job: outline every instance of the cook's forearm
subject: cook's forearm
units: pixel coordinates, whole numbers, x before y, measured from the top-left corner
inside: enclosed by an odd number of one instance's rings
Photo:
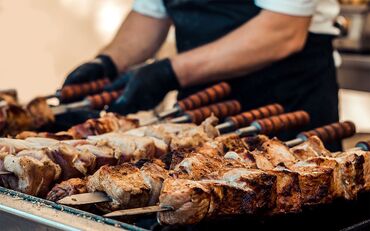
[[[310,19],[309,17],[296,17],[274,13],[267,11],[262,11],[258,16],[234,31],[220,39],[207,45],[195,49],[179,55],[172,58],[172,63],[175,71],[182,86],[189,86],[224,79],[235,77],[255,71],[276,61],[284,58],[302,49],[306,40]]]
[[[132,66],[143,62],[154,55],[160,48],[166,38],[171,22],[167,19],[157,19],[140,14],[132,11],[127,17],[121,26],[115,37],[109,45],[103,49],[100,53],[105,54],[110,56],[118,68],[119,72],[123,72]]]

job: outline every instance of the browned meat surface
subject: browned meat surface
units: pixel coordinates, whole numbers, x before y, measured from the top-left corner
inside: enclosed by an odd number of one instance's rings
[[[170,225],[175,224],[193,224],[197,223],[205,218],[211,205],[211,189],[207,185],[203,185],[201,182],[184,179],[179,179],[168,178],[164,182],[159,200],[160,200],[160,205],[172,206],[175,211],[171,211],[158,213],[158,219],[162,224],[166,224]]]
[[[42,138],[48,138],[58,140],[70,140],[74,138],[66,132],[53,133],[45,132],[38,132],[40,133],[29,131],[25,131],[20,133],[14,138],[19,139],[24,139],[37,137]]]
[[[194,224],[199,222],[205,218],[210,218],[225,215],[248,214],[254,213],[257,209],[257,205],[256,193],[242,182],[236,181],[230,182],[223,180],[206,180],[196,181],[185,179],[177,179],[169,178],[165,180],[160,197],[160,205],[168,205],[173,207],[174,211],[163,212],[158,214],[158,220],[163,224]]]
[[[41,98],[36,98],[30,102],[24,107],[16,103],[7,103],[0,106],[1,111],[0,116],[0,135],[3,136],[9,135],[14,136],[23,131],[28,130],[33,130],[50,123],[54,122],[54,116],[51,110],[47,104],[45,99]]]
[[[185,148],[199,147],[207,142],[212,141],[215,137],[219,136],[219,132],[214,126],[217,124],[218,120],[216,117],[210,117],[203,122],[199,127],[193,124],[174,124],[168,123],[143,127],[126,132],[126,135],[144,137],[150,137],[158,139],[164,142],[169,146],[170,150],[175,150]]]
[[[277,192],[276,201],[276,205],[273,210],[266,212],[272,215],[274,214],[289,213],[295,213],[301,211],[302,205],[302,198],[301,191],[299,185],[299,174],[279,166],[267,172],[275,175],[277,178],[276,188]]]
[[[331,190],[333,179],[333,169],[329,167],[313,165],[313,164],[305,161],[301,161],[289,167],[292,170],[299,174],[299,183],[303,202],[305,205],[329,203],[333,198]]]
[[[57,201],[71,195],[79,194],[83,193],[87,193],[87,189],[86,185],[87,181],[83,178],[72,178],[68,180],[67,180],[55,185],[47,195],[46,199],[53,201]]]
[[[226,167],[210,175],[209,178],[223,180],[229,183],[235,183],[235,182],[243,187],[247,187],[251,189],[256,193],[255,208],[263,211],[267,209],[275,208],[276,198],[276,187],[277,179],[276,175],[256,169],[240,168],[234,168]]]
[[[0,102],[2,101],[7,104],[18,104],[18,95],[16,91],[14,90],[8,89],[10,90],[4,90],[6,91],[1,90],[0,93]]]
[[[94,174],[87,179],[87,187],[89,192],[101,191],[106,193],[112,200],[112,202],[99,204],[100,208],[105,211],[110,211],[127,208],[142,207],[155,202],[159,199],[152,196],[158,194],[159,188],[162,188],[162,182],[167,176],[167,172],[159,165],[153,162],[151,163],[147,163],[140,169],[135,166],[135,165],[127,163],[115,166],[103,166]]]
[[[87,150],[79,150],[70,145],[60,143],[47,149],[48,154],[51,159],[56,163],[60,165],[62,169],[62,179],[65,180],[71,178],[84,176],[93,173],[95,169],[96,163],[96,157],[92,153]]]
[[[8,175],[2,176],[2,180],[4,185],[9,188],[31,195],[38,196],[44,196],[50,189],[52,182],[58,179],[61,173],[60,166],[51,161],[43,150],[25,150],[20,152],[15,155],[9,155],[5,156],[4,161],[4,168],[5,170],[13,173],[15,175]]]
[[[133,162],[137,161],[141,159],[152,159],[156,155],[158,147],[157,147],[152,139],[145,137],[141,137],[125,135],[122,133],[108,133],[103,135],[97,136],[89,137],[88,141],[94,142],[98,146],[108,146],[114,150],[114,157],[119,160],[120,163],[124,162],[128,162],[132,161]]]
[[[331,155],[330,151],[327,150],[322,142],[317,136],[312,136],[314,137],[311,137],[305,142],[290,149],[291,151],[298,160],[306,160],[309,158],[319,157],[322,156],[326,156],[330,157]]]
[[[95,169],[97,169],[104,165],[113,165],[117,164],[118,160],[114,157],[114,150],[111,148],[107,146],[99,145],[101,146],[96,146],[92,144],[88,143],[86,144],[76,145],[76,149],[80,151],[81,152],[90,153],[94,155],[95,157]]]
[[[34,127],[37,128],[41,127],[47,124],[54,123],[55,119],[53,112],[47,103],[46,99],[42,97],[38,97],[29,102],[26,108],[32,118],[33,124]]]
[[[111,113],[107,113],[107,114],[97,119],[90,119],[83,123],[70,128],[67,132],[69,134],[75,139],[83,139],[89,136],[97,135],[111,132],[115,131],[116,132],[124,132],[138,127],[140,123],[136,120],[124,117]]]
[[[364,188],[367,192],[368,191],[370,190],[370,152],[362,151],[358,150],[354,150],[352,151],[348,151],[343,153],[339,153],[333,157],[353,156],[352,155],[362,156],[364,159],[363,169],[364,183]]]
[[[31,130],[34,128],[33,123],[33,121],[30,115],[25,109],[20,106],[16,105],[11,105],[9,104],[4,108],[5,112],[3,115],[5,122],[4,121],[5,124],[0,132],[0,136],[15,135],[22,131],[27,130]]]
[[[334,181],[332,189],[332,194],[338,197],[343,197],[347,199],[353,199],[357,197],[358,192],[362,190],[365,182],[364,179],[364,157],[353,154],[351,155],[346,155],[339,157],[333,158],[329,158],[319,157],[308,160],[320,166],[330,167],[330,168],[334,169]]]
[[[366,169],[365,155],[358,155],[355,153],[347,152],[332,154],[324,147],[320,139],[316,137],[311,137],[308,141],[294,148],[294,153],[301,152],[305,152],[310,153],[310,156],[315,156],[308,159],[302,163],[315,169],[319,167],[323,170],[324,168],[328,169],[332,169],[332,183],[330,186],[330,194],[334,197],[343,197],[347,199],[353,199],[357,197],[358,192],[362,190],[366,181],[366,176],[363,174]]]

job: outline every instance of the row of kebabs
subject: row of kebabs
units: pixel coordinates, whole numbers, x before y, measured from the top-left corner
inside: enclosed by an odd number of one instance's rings
[[[198,147],[190,150],[177,150],[163,158],[135,164],[126,163],[114,166],[104,166],[91,176],[84,178],[76,178],[68,180],[56,185],[48,194],[48,199],[64,203],[77,205],[94,203],[91,201],[78,201],[81,197],[74,201],[65,196],[90,192],[89,196],[94,195],[98,192],[100,202],[95,206],[105,212],[121,209],[144,207],[159,203],[158,210],[167,210],[158,213],[158,220],[163,224],[195,224],[205,219],[228,215],[256,214],[261,215],[274,215],[299,212],[303,207],[328,203],[337,198],[355,199],[360,192],[370,190],[370,152],[355,149],[350,151],[338,153],[331,153],[325,149],[320,139],[315,136],[309,138],[306,142],[291,148],[287,147],[284,143],[276,139],[269,139],[265,136],[243,138],[233,135],[221,136]],[[120,216],[120,211],[109,214],[107,216]],[[101,191],[106,195],[102,200]],[[80,194],[85,197],[89,194]]]
[[[168,152],[170,148],[176,149],[176,147],[196,146],[213,138],[220,133],[211,125],[216,121],[214,119],[210,119],[200,126],[189,124],[167,124],[144,127],[127,131],[132,126],[127,126],[126,122],[132,125],[131,120],[126,120],[111,115],[101,118],[103,119],[94,121],[106,128],[112,122],[121,122],[122,124],[113,128],[118,129],[113,133],[107,133],[99,136],[90,136],[86,139],[78,139],[59,141],[55,139],[36,137],[24,136],[25,140],[20,139],[0,138],[0,169],[3,186],[13,189],[32,195],[45,195],[55,181],[62,180],[87,175],[94,172],[103,165],[108,164],[116,164],[122,162],[136,161],[144,158],[149,159],[160,156]],[[42,133],[35,136],[53,136],[53,134]],[[103,133],[103,130],[95,128],[94,132]],[[92,121],[83,125],[91,128]],[[85,134],[85,136],[90,134],[91,130]]]
[[[67,135],[71,138],[84,138],[90,135],[95,135],[118,130],[124,131],[137,126],[136,122],[112,115],[108,115],[104,120],[94,120],[71,129],[67,134],[31,133],[22,133],[18,138],[28,138],[24,141],[12,139],[2,139],[1,144],[1,152],[4,160],[2,166],[5,170],[15,174],[2,175],[2,180],[5,186],[34,195],[45,195],[48,190],[55,180],[65,179],[91,174],[98,169],[97,173],[87,179],[91,179],[89,186],[84,189],[85,179],[72,179],[57,186],[49,194],[49,199],[55,199],[67,195],[62,193],[65,185],[72,190],[64,190],[70,195],[71,191],[82,192],[90,187],[89,191],[105,191],[114,201],[104,208],[109,211],[121,208],[139,207],[157,202],[162,185],[163,176],[169,174],[158,161],[145,164],[140,171],[129,164],[113,167],[106,166],[99,168],[105,164],[115,165],[120,162],[133,161],[144,158],[150,159],[163,156],[170,150],[180,150],[184,148],[205,146],[199,150],[208,150],[212,155],[207,157],[207,151],[196,151],[198,158],[203,158],[206,167],[216,167],[209,170],[203,166],[199,167],[203,172],[197,177],[190,176],[185,172],[184,177],[176,176],[174,184],[182,183],[176,178],[185,179],[184,183],[188,184],[187,179],[199,186],[199,179],[203,185],[206,178],[209,182],[210,173],[223,168],[225,161],[221,158],[219,163],[211,161],[215,157],[224,155],[225,143],[237,143],[235,152],[225,153],[235,157],[241,153],[245,153],[245,144],[240,145],[241,139],[234,137],[221,137],[217,142],[213,139],[219,135],[218,130],[213,126],[215,122],[212,118],[199,127],[188,124],[164,124],[136,129],[123,133],[113,133],[101,136],[90,137],[86,140],[73,140],[60,142],[56,140],[41,138],[33,138],[31,136],[60,138]],[[136,190],[132,191],[132,187],[140,184],[140,177],[133,181],[125,177],[134,174],[144,176],[146,185],[146,196]],[[111,195],[119,195],[114,190],[123,193],[123,202],[110,195],[108,190],[113,190]],[[163,223],[195,223],[188,220],[183,222],[177,217],[173,222],[164,220]],[[202,159],[198,160],[192,156],[195,151],[182,153],[197,162],[202,163]],[[276,167],[280,168],[282,161],[278,164],[271,162],[268,171]],[[176,161],[171,162],[172,169],[176,169],[176,163],[182,159],[175,155]],[[249,169],[256,168],[244,164],[238,167]],[[290,209],[283,208],[277,211],[284,212],[291,212]],[[257,195],[253,190],[248,194],[244,195],[248,198],[253,194]],[[216,188],[212,184],[208,187],[211,191]],[[185,213],[191,214],[195,210],[191,209]],[[118,187],[114,187],[114,180],[118,182]],[[137,193],[133,197],[129,196],[133,191]],[[166,195],[165,188],[163,187],[162,195]],[[279,197],[276,201],[286,200]],[[274,188],[279,185],[276,180]],[[175,208],[172,204],[167,203],[170,207]],[[228,167],[236,167],[227,163]],[[295,203],[300,207],[303,203]],[[184,167],[179,167],[182,173]],[[245,206],[251,206],[250,201]],[[283,150],[279,146],[276,150]],[[296,162],[292,158],[290,163]],[[268,164],[268,160],[261,163]],[[283,179],[290,179],[284,175]],[[224,190],[221,182],[220,188]],[[207,195],[214,194],[209,191]],[[74,188],[74,183],[79,186]],[[301,192],[298,197],[303,197]],[[222,149],[216,147],[222,145]],[[213,216],[213,213],[205,216]],[[179,218],[185,218],[181,214]],[[245,212],[229,213],[236,214]],[[324,184],[323,188],[329,186]],[[100,129],[94,126],[99,125]],[[185,167],[189,165],[185,162]],[[221,179],[211,179],[217,181]],[[148,203],[146,198],[150,198]]]
[[[80,176],[91,174],[103,165],[134,161],[144,158],[149,159],[161,156],[172,150],[176,150],[180,148],[197,147],[220,135],[219,129],[213,125],[217,124],[217,118],[211,117],[198,126],[191,124],[177,124],[167,123],[137,128],[137,121],[132,120],[112,114],[107,114],[101,118],[89,120],[82,124],[74,127],[65,132],[55,134],[45,133],[24,132],[18,135],[18,139],[0,138],[0,171],[2,171],[2,185],[32,195],[45,195],[54,182]],[[309,122],[308,113],[298,112],[285,114],[277,117],[272,117],[247,128],[247,133],[241,129],[237,134],[241,135],[261,131],[267,133],[305,124]],[[261,112],[265,111],[254,110],[255,118],[270,114]],[[68,139],[63,141],[57,139]]]

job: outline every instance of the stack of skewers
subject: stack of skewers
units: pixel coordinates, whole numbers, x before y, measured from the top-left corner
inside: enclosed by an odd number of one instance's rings
[[[330,153],[322,143],[349,137],[355,133],[354,123],[348,122],[334,124],[298,135],[296,139],[284,142],[260,134],[268,135],[309,124],[309,115],[303,111],[284,114],[283,107],[277,104],[270,105],[240,114],[240,104],[236,101],[218,102],[227,96],[230,91],[228,84],[222,83],[179,102],[172,110],[160,114],[140,127],[137,121],[109,113],[101,118],[93,119],[58,134],[26,132],[21,133],[14,139],[0,138],[0,166],[1,184],[8,188],[62,203],[76,206],[93,203],[101,211],[107,212],[106,216],[113,217],[158,212],[158,220],[163,224],[194,224],[206,219],[232,215],[255,214],[266,216],[300,212],[304,207],[329,203],[335,198],[356,199],[358,192],[370,190],[370,180],[369,143],[363,142],[355,149],[339,153]],[[83,101],[50,109],[53,114],[82,105],[99,109],[116,98],[119,93],[105,93],[88,97]],[[218,119],[211,115],[226,119],[224,123],[218,124]]]

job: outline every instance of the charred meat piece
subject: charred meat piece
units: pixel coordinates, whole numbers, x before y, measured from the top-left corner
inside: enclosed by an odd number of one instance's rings
[[[97,191],[104,192],[112,199],[112,202],[99,204],[99,207],[104,211],[113,211],[119,209],[141,207],[156,203],[158,199],[157,195],[160,190],[163,181],[167,176],[167,171],[163,169],[163,167],[153,162],[151,163],[147,163],[140,169],[135,166],[135,165],[127,163],[115,166],[103,166],[94,174],[92,176],[88,177],[87,186],[89,192],[93,192]]]
[[[333,156],[335,157],[339,157],[356,155],[364,158],[363,170],[364,180],[364,187],[365,191],[369,191],[370,189],[370,152],[362,151],[358,150],[354,150],[352,151],[347,151],[343,153],[339,153],[336,155]]]
[[[165,180],[160,197],[160,205],[164,205],[173,207],[174,211],[158,212],[158,219],[160,223],[169,225],[176,224],[195,224],[206,218],[210,218],[224,215],[251,214],[256,210],[255,204],[256,193],[242,183],[233,182],[233,183],[221,180],[206,180],[196,181],[184,179],[177,179],[169,178]]]
[[[154,158],[157,152],[157,147],[152,139],[145,137],[140,137],[125,135],[121,133],[109,133],[104,135],[89,137],[88,140],[95,143],[95,145],[100,146],[100,145],[111,147],[114,151],[114,157],[119,160],[120,163],[125,162],[133,162],[137,161],[141,159],[148,159]]]
[[[5,112],[3,116],[4,117],[6,118],[2,120],[5,120],[3,128],[0,132],[1,137],[2,136],[11,135],[15,135],[22,131],[27,130],[32,130],[34,129],[32,117],[30,115],[25,109],[20,106],[16,105],[8,105],[2,109],[6,111]]]
[[[300,187],[299,182],[299,174],[281,166],[279,166],[271,170],[267,171],[268,173],[273,174],[277,177],[276,190],[277,190],[276,195],[276,206],[273,210],[266,212],[271,215],[278,214],[293,213],[300,212],[302,208],[302,196]]]
[[[42,97],[38,97],[29,102],[26,108],[32,118],[34,127],[37,128],[41,127],[47,124],[54,123],[55,119],[53,112],[47,103],[46,99]]]
[[[322,166],[318,166],[314,164],[305,161],[301,161],[289,167],[289,169],[293,170],[299,174],[299,183],[303,202],[305,205],[309,205],[329,203],[333,198],[333,196],[330,189],[331,189],[333,180],[333,169],[329,167]]]
[[[46,199],[53,201],[57,201],[71,195],[79,194],[83,193],[87,193],[87,189],[86,184],[87,182],[85,178],[72,178],[68,180],[67,180],[55,185],[47,195]]]
[[[326,156],[330,157],[331,155],[330,151],[327,150],[321,140],[316,136],[311,136],[313,137],[309,137],[307,141],[292,148],[290,150],[293,154],[298,160],[306,160],[310,158],[318,157],[322,156]]]
[[[59,144],[53,146],[47,149],[48,156],[56,163],[60,165],[62,169],[62,179],[64,180],[72,178],[77,177],[85,176],[94,172],[96,163],[96,157],[90,152],[86,150],[81,151],[68,144],[59,143]]]
[[[231,183],[235,182],[240,185],[251,188],[256,194],[256,201],[255,208],[264,211],[275,207],[276,199],[276,187],[277,179],[276,175],[256,169],[240,168],[230,168],[226,167],[217,172],[210,175],[209,177],[212,178],[222,180]]]
[[[114,150],[111,148],[107,146],[102,145],[98,146],[93,145],[93,144],[88,143],[86,144],[76,145],[75,148],[79,151],[85,153],[90,153],[94,155],[96,160],[95,161],[95,169],[97,169],[104,165],[113,165],[117,164],[118,160],[114,157]]]
[[[51,161],[43,150],[25,150],[20,152],[16,155],[7,155],[4,159],[4,169],[15,174],[2,176],[2,180],[4,185],[9,188],[31,195],[38,196],[44,196],[49,190],[51,186],[52,182],[58,179],[61,173],[61,169],[58,165]]]
[[[179,179],[168,178],[164,182],[159,200],[161,205],[170,206],[175,209],[174,211],[170,211],[158,213],[158,221],[162,224],[170,225],[179,224],[194,224],[199,222],[207,216],[209,209],[211,205],[211,200],[212,194],[210,188],[198,181],[194,181],[185,179]]]
[[[364,165],[365,161],[364,156],[359,156],[355,154],[348,155],[338,156],[335,158],[321,157],[313,158],[308,160],[309,162],[317,164],[319,166],[331,167],[334,171],[334,178],[333,187],[331,188],[332,194],[336,197],[343,197],[347,199],[356,199],[357,195],[363,188],[365,183],[364,176]]]
[[[25,139],[38,137],[39,138],[48,138],[56,140],[70,140],[74,138],[66,132],[53,133],[45,132],[36,133],[38,132],[27,131],[25,131],[20,133],[14,138],[19,139]]]
[[[193,124],[174,124],[168,123],[143,127],[126,132],[126,135],[144,137],[150,137],[158,139],[164,142],[169,146],[170,150],[175,150],[185,148],[198,147],[207,142],[212,141],[215,137],[219,136],[219,132],[214,126],[217,124],[218,120],[216,117],[210,117],[203,122],[199,127]]]
[[[108,113],[100,118],[96,119],[90,119],[83,123],[72,127],[66,132],[69,134],[75,139],[83,139],[89,136],[98,135],[115,131],[116,132],[122,132],[139,127],[139,122],[133,119],[129,119],[112,113]]]

